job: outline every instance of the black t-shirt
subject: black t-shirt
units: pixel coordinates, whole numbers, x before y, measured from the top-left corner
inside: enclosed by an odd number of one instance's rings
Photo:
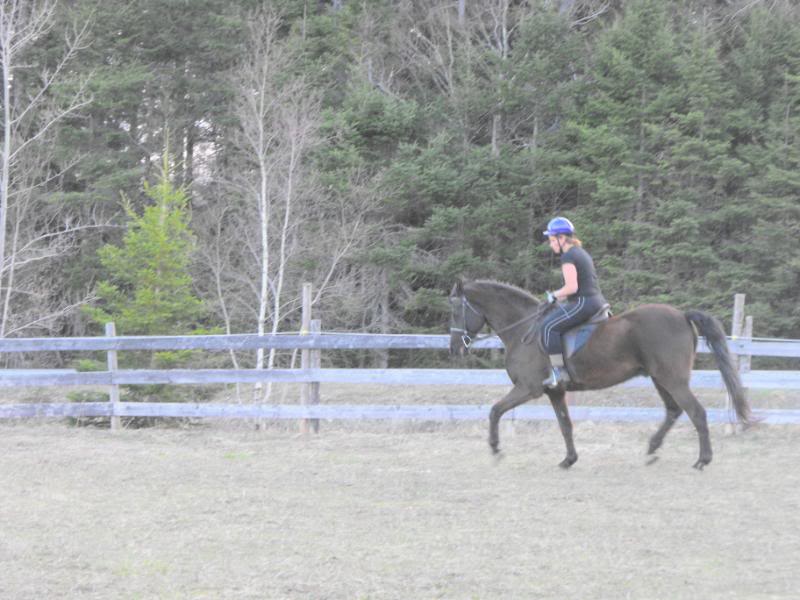
[[[597,295],[601,297],[601,292],[599,286],[595,268],[591,256],[582,247],[574,246],[561,255],[561,264],[572,264],[576,267],[578,279],[578,292],[568,297],[569,301],[581,296],[588,297]]]

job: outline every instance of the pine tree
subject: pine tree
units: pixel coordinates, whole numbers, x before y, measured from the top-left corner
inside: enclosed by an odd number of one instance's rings
[[[194,239],[188,224],[188,197],[184,190],[173,186],[169,178],[168,161],[165,155],[161,177],[155,185],[145,184],[144,191],[153,203],[138,214],[128,205],[126,209],[130,219],[122,246],[106,245],[99,250],[100,260],[109,277],[98,284],[97,293],[99,304],[89,310],[90,317],[98,323],[115,321],[118,332],[127,335],[165,335],[191,332],[196,327],[203,313],[202,303],[193,293],[190,268]]]
[[[761,329],[779,337],[796,338],[800,333],[800,305],[797,301],[797,292],[800,287],[800,185],[800,69],[792,73],[786,72],[782,88],[773,102],[766,130],[768,137],[763,153],[764,172],[750,181],[750,199],[754,209],[752,232],[744,262],[750,268],[748,273],[752,298],[750,312],[755,312]]]
[[[666,143],[662,155],[658,157],[659,183],[652,216],[654,242],[649,267],[663,275],[665,285],[650,295],[652,299],[685,307],[701,307],[725,314],[728,310],[739,278],[729,276],[739,267],[738,257],[731,255],[731,238],[737,237],[728,224],[740,216],[747,203],[742,176],[747,168],[733,153],[734,132],[731,124],[736,122],[736,109],[731,91],[725,80],[718,44],[707,27],[701,23],[689,29],[676,58],[679,101],[662,130]],[[727,277],[713,276],[725,272]]]
[[[565,139],[576,147],[577,164],[570,170],[576,186],[574,217],[580,236],[590,249],[601,274],[604,293],[619,308],[668,293],[669,281],[665,274],[654,269],[658,248],[655,242],[657,227],[653,217],[660,202],[663,179],[659,162],[669,145],[665,129],[680,106],[681,84],[676,55],[678,43],[665,4],[659,0],[640,0],[627,5],[624,17],[598,38],[592,74],[596,80],[589,89],[579,117],[565,124]]]
[[[736,233],[725,251],[737,265],[724,275],[741,287],[747,284],[748,296],[748,312],[753,315],[759,333],[781,337],[796,337],[800,332],[800,306],[797,301],[797,291],[800,287],[800,176],[800,31],[797,26],[797,7],[777,7],[773,11],[758,7],[749,14],[738,36],[729,42],[733,47],[729,59],[735,102],[739,108],[735,125],[737,154],[745,165],[742,185],[745,195],[739,211],[728,219],[727,227]]]

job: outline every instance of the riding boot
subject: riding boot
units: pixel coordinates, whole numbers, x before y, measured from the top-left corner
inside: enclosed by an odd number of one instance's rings
[[[554,389],[559,387],[562,383],[566,384],[569,380],[569,374],[564,366],[563,354],[556,354],[550,355],[551,365],[552,365],[550,377],[543,382],[543,385],[548,388]]]

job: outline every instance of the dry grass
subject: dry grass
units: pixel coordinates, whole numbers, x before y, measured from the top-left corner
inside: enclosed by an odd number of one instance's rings
[[[501,398],[509,388],[495,385],[469,386],[427,385],[423,386],[359,384],[336,384],[326,383],[321,386],[322,402],[331,404],[490,404]],[[605,390],[571,394],[571,403],[576,405],[599,406],[664,406],[654,388],[650,387],[634,388],[616,387]],[[75,386],[70,388],[0,388],[0,403],[49,402],[64,402],[77,392],[106,392],[104,387]],[[800,399],[798,393],[792,390],[749,390],[749,396],[752,406],[757,409],[789,408],[800,409]],[[255,394],[251,385],[241,385],[238,394],[235,386],[217,386],[216,392],[209,393],[209,388],[180,386],[185,390],[195,390],[203,395],[197,397],[197,401],[206,401],[210,394],[212,402],[251,403]],[[300,384],[274,384],[269,401],[275,403],[298,403],[300,396]],[[721,408],[725,406],[725,393],[723,389],[696,389],[695,394],[706,408]],[[533,403],[548,404],[547,399],[543,397]]]
[[[320,436],[299,436],[291,423],[256,431],[244,422],[207,422],[197,425],[121,431],[70,428],[60,423],[0,422],[0,598],[58,598],[303,599],[516,598],[795,598],[800,585],[796,551],[800,544],[800,427],[770,426],[728,438],[720,427],[711,428],[716,459],[702,474],[690,468],[697,454],[696,436],[687,423],[679,424],[666,440],[659,463],[644,467],[645,444],[655,425],[578,423],[575,430],[580,460],[568,473],[556,468],[564,453],[556,423],[520,423],[500,431],[506,457],[498,463],[487,453],[485,423],[414,426],[406,423],[324,424]],[[499,388],[468,390],[361,387],[327,391],[326,402],[444,402],[491,402],[503,392]],[[579,403],[608,402],[608,398],[585,398]],[[715,404],[701,392],[706,407]]]

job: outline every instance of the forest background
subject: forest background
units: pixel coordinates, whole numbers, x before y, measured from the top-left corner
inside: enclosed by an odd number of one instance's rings
[[[400,0],[272,0],[4,0],[0,12],[0,54],[4,89],[0,165],[0,336],[100,335],[104,320],[115,320],[119,335],[207,332],[262,333],[299,330],[300,287],[313,282],[315,312],[325,330],[443,333],[448,319],[447,294],[457,276],[509,281],[538,294],[559,284],[560,272],[540,234],[551,216],[569,216],[595,260],[604,292],[617,312],[645,302],[665,302],[730,319],[733,293],[746,293],[757,337],[800,338],[800,7],[791,0]],[[280,359],[261,355],[237,359],[263,365]]]

